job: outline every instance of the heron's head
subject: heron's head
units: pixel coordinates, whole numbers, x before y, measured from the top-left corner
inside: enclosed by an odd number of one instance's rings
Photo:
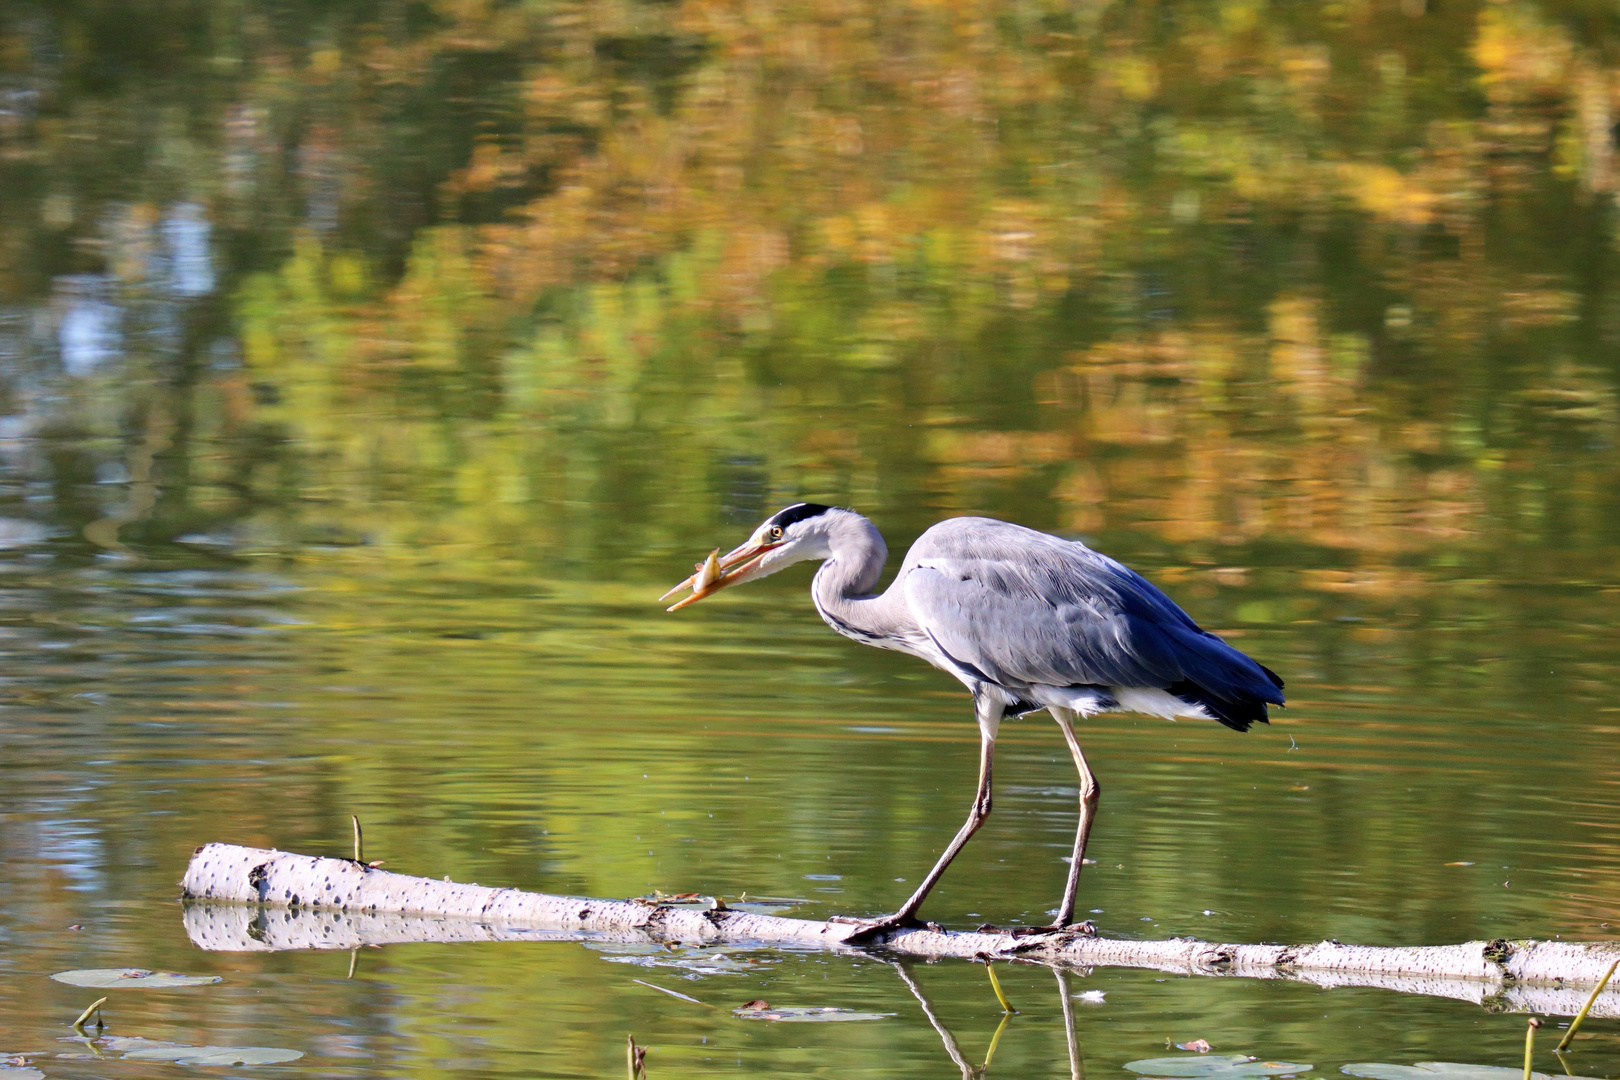
[[[821,504],[797,503],[778,511],[760,525],[744,543],[722,556],[717,551],[691,576],[664,595],[663,600],[689,586],[693,593],[667,609],[673,611],[696,602],[726,587],[766,576],[798,562],[830,557],[829,535],[837,517],[854,515]]]

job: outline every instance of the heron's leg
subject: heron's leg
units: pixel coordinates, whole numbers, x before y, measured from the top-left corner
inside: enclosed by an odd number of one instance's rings
[[[1061,728],[1079,775],[1079,818],[1075,842],[1064,892],[1055,923],[1059,928],[1072,924],[1075,909],[1078,884],[1090,831],[1095,818],[1100,795],[1100,786],[1090,768],[1071,724],[1075,715],[1072,710],[1052,706],[1049,710]]]
[[[980,767],[977,790],[966,821],[916,890],[894,914],[874,920],[860,920],[862,928],[842,940],[849,943],[858,943],[890,929],[914,924],[916,913],[934,886],[970,837],[976,832],[990,814],[992,802],[991,794],[992,766],[994,747],[1004,709],[999,702],[976,700],[976,709],[981,735]]]
[[[923,1010],[925,1017],[941,1039],[947,1053],[961,1071],[964,1080],[973,1080],[980,1071],[974,1068],[966,1058],[953,1034],[943,1024],[936,1015],[929,1002],[907,968],[902,962],[894,962],[893,966]]]
[[[1060,966],[1053,968],[1058,984],[1068,1050],[1071,1080],[1084,1080],[1084,1069],[1077,1038],[1073,1005],[1069,992],[1068,971]]]
[[[992,808],[992,767],[994,748],[1004,707],[997,703],[982,702],[976,706],[981,734],[980,764],[977,790],[966,821],[916,890],[895,914],[895,918],[905,921],[911,920],[937,882],[965,844],[988,818]]]

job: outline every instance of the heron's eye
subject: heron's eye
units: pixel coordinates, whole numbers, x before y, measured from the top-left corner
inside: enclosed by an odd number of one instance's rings
[[[779,526],[773,526],[770,531],[770,537],[774,540],[780,540],[783,536],[783,529]]]

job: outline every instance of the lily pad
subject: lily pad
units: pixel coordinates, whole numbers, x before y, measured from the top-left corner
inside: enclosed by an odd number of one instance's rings
[[[778,962],[772,959],[736,958],[722,951],[710,948],[685,948],[673,951],[662,946],[612,943],[587,943],[588,947],[609,954],[603,957],[606,961],[648,968],[668,968],[682,971],[684,978],[697,979],[705,975],[742,974],[757,972]]]
[[[123,1060],[150,1061],[169,1061],[189,1065],[247,1065],[274,1064],[295,1060],[304,1056],[302,1051],[280,1048],[258,1047],[197,1046],[135,1036],[107,1036],[95,1041],[102,1050],[122,1055]],[[0,1080],[19,1080],[1,1074]]]
[[[878,1020],[893,1017],[895,1013],[870,1013],[831,1007],[770,1007],[763,1009],[750,1009],[740,1008],[733,1011],[733,1015],[740,1018],[768,1020],[782,1022],[833,1022]]]
[[[95,1040],[95,1045],[104,1050],[108,1050],[118,1053],[125,1053],[136,1050],[151,1048],[180,1046],[181,1044],[160,1040],[153,1040],[138,1036],[116,1036],[106,1035]],[[80,1040],[66,1038],[62,1041],[80,1042]]]
[[[1523,1068],[1443,1062],[1419,1062],[1409,1066],[1378,1063],[1358,1063],[1343,1065],[1341,1071],[1349,1075],[1374,1080],[1522,1080]],[[1532,1073],[1533,1080],[1591,1080],[1587,1078],[1551,1077],[1546,1073]]]
[[[220,976],[201,976],[134,968],[115,968],[111,969],[83,969],[60,972],[50,975],[53,980],[71,985],[90,988],[171,988],[207,985],[222,982]]]
[[[1198,1078],[1198,1080],[1228,1080],[1309,1073],[1313,1068],[1312,1064],[1266,1061],[1245,1055],[1214,1055],[1203,1053],[1195,1055],[1144,1059],[1126,1063],[1125,1068],[1152,1077]]]
[[[606,961],[650,968],[673,968],[687,973],[688,977],[699,977],[704,975],[745,974],[756,972],[766,966],[768,962],[751,963],[737,960],[725,955],[707,956],[605,956]]]
[[[124,1054],[124,1060],[152,1060],[171,1061],[186,1065],[258,1065],[282,1063],[304,1057],[301,1051],[280,1048],[207,1046],[176,1046],[137,1050]]]

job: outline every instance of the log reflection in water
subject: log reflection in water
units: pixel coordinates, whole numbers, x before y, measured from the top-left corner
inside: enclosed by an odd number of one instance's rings
[[[467,917],[262,907],[244,903],[191,901],[183,907],[184,926],[193,945],[209,951],[248,952],[303,950],[352,950],[360,947],[410,943],[574,941],[662,944],[670,938],[638,929],[602,930],[561,929],[486,922]],[[1220,970],[1196,967],[1123,963],[1132,966],[1214,977],[1279,978],[1306,982],[1325,988],[1351,986],[1467,1001],[1493,1012],[1533,1013],[1545,1016],[1575,1016],[1590,994],[1590,988],[1505,982],[1496,979],[1424,977],[1368,971],[1358,972],[1286,971],[1275,969]],[[1620,1017],[1620,990],[1606,989],[1591,1008],[1592,1017]],[[1019,963],[1043,963],[1059,971],[1074,970],[1074,964],[1020,956]],[[769,948],[767,943],[738,939],[727,944]]]

